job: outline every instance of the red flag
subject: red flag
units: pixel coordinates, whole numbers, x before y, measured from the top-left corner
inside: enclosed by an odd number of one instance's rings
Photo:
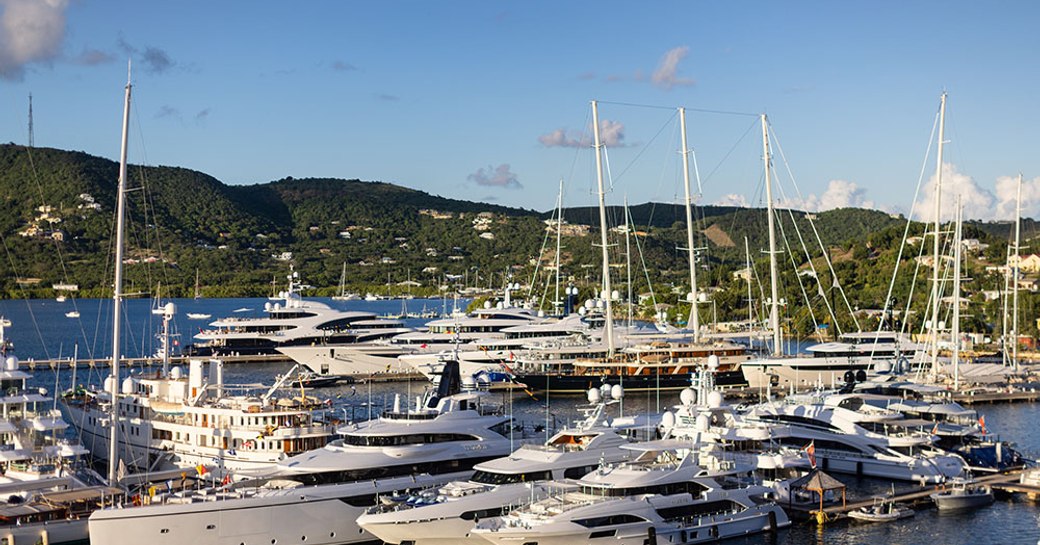
[[[226,474],[225,475],[222,481],[222,485],[226,485],[230,484],[231,480],[230,473]]]
[[[981,415],[978,420],[978,423],[980,427],[981,432],[984,436],[987,432],[986,429],[985,420],[985,416]]]
[[[811,468],[816,469],[816,463],[815,452],[814,439],[811,443],[802,449],[807,453],[810,461]]]
[[[936,435],[939,433],[939,429],[938,422],[936,422],[931,432],[931,435]]]

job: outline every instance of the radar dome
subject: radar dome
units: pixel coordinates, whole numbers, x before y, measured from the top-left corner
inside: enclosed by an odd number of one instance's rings
[[[601,394],[599,389],[595,388],[588,389],[587,396],[589,403],[598,403],[601,399]]]
[[[605,399],[610,399],[612,390],[610,385],[605,383],[600,386],[600,390],[601,396]]]
[[[690,388],[686,388],[680,392],[680,400],[683,405],[691,405],[696,403],[697,399],[697,395],[696,391]]]
[[[712,354],[708,356],[708,369],[714,372],[719,368],[720,362],[719,358],[716,354]]]
[[[707,397],[707,401],[709,408],[717,408],[721,406],[723,401],[723,397],[721,393],[717,391],[711,391]]]
[[[179,366],[173,366],[170,370],[170,378],[174,380],[180,380],[183,376],[183,369]]]
[[[121,387],[121,391],[123,395],[130,395],[134,393],[134,380],[130,377],[126,377],[122,382]]]
[[[468,388],[476,388],[476,379],[472,376],[468,375],[461,377],[461,382],[463,387]]]
[[[623,388],[620,384],[612,386],[611,391],[611,397],[619,400],[624,397],[624,392]]]
[[[8,356],[5,361],[5,366],[6,370],[14,371],[18,369],[18,361],[17,357],[13,356]]]
[[[110,375],[104,380],[104,389],[107,393],[111,391],[115,382],[115,378]]]
[[[695,424],[695,430],[703,432],[709,430],[709,418],[705,415],[701,414],[696,417]]]
[[[264,306],[264,310],[269,313],[272,309],[272,304],[269,302],[265,302]]]
[[[488,299],[488,301],[485,301],[483,306],[484,306],[485,309],[490,309],[491,307],[491,303]]]
[[[669,428],[674,427],[676,420],[675,414],[670,411],[667,411],[662,414],[661,421],[661,426],[665,428]]]

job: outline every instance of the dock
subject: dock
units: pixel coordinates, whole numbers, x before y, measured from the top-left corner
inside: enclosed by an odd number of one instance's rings
[[[32,370],[45,369],[70,369],[74,366],[78,368],[108,368],[112,362],[110,356],[100,358],[89,358],[31,359],[21,360],[19,364]],[[273,363],[292,362],[289,358],[282,354],[254,354],[252,355],[233,355],[221,356],[213,358],[205,357],[171,356],[169,361],[170,365],[187,365],[190,359],[219,359],[227,364],[252,363]],[[162,360],[154,357],[125,357],[120,359],[120,366],[139,367],[162,367]]]
[[[823,511],[828,521],[846,519],[849,512],[876,504],[880,500],[887,502],[907,504],[916,509],[931,507],[933,503],[929,496],[942,489],[944,485],[931,485],[927,486],[913,486],[900,490],[896,490],[894,494],[876,495],[866,498],[849,501],[844,505],[825,505]],[[1016,470],[1011,472],[992,474],[975,478],[974,483],[987,485],[994,489],[1010,493],[1025,493],[1040,494],[1040,487],[1020,484],[1020,477],[1024,470]],[[790,506],[780,505],[790,512],[793,518],[802,519],[814,519],[816,514],[819,510],[817,506]]]

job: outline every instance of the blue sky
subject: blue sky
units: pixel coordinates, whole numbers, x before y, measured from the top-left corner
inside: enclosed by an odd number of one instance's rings
[[[926,154],[941,92],[949,92],[944,195],[962,194],[969,218],[1008,219],[1013,210],[1013,175],[1024,174],[1027,215],[1040,216],[1040,122],[1035,95],[1040,35],[1034,31],[1040,6],[1034,2],[540,2],[194,2],[0,0],[0,141],[27,142],[27,95],[33,94],[36,145],[76,150],[116,159],[127,58],[134,62],[131,162],[196,168],[230,184],[262,183],[285,177],[334,177],[386,181],[448,197],[545,210],[554,206],[560,178],[565,180],[565,205],[592,205],[595,180],[590,150],[582,145],[591,126],[589,101],[599,100],[601,124],[609,130],[610,202],[677,201],[681,196],[676,107],[689,108],[689,136],[702,179],[701,203],[763,204],[759,130],[754,115],[766,111],[788,162],[779,161],[787,203],[813,209],[855,205],[909,211],[923,164],[926,181],[936,169]]]

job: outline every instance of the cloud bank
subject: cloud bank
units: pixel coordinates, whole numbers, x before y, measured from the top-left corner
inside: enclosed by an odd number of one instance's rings
[[[36,62],[47,62],[59,56],[64,38],[66,25],[65,11],[68,4],[67,0],[0,0],[0,69],[0,78],[17,81],[23,77],[26,65]]]

